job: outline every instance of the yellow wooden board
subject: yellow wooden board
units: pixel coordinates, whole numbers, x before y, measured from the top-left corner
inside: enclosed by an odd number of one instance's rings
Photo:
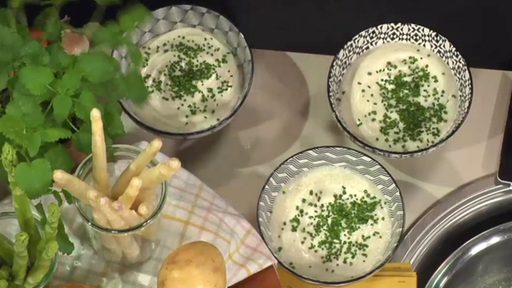
[[[344,287],[357,288],[417,288],[417,280],[416,273],[412,271],[412,266],[408,263],[389,263],[381,270],[371,277],[355,284]],[[282,267],[278,266],[277,270],[280,280],[282,288],[323,288],[323,287],[305,282],[291,274]]]
[[[389,263],[385,265],[379,272],[390,271],[396,271],[409,272],[413,272],[412,267],[413,266],[409,263]]]
[[[392,271],[382,271],[373,275],[373,277],[415,277],[416,275],[416,273],[414,272],[410,272]]]

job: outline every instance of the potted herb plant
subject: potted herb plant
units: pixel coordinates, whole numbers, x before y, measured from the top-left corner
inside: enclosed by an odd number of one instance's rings
[[[91,32],[88,28],[78,29],[71,27],[59,18],[59,9],[67,0],[9,0],[7,8],[0,8],[0,146],[2,150],[2,165],[6,172],[12,196],[12,202],[21,231],[16,237],[14,243],[0,233],[0,286],[34,288],[48,270],[58,250],[66,255],[72,253],[74,246],[67,236],[60,215],[59,205],[66,201],[71,202],[72,198],[66,191],[62,191],[63,195],[51,189],[53,169],[71,171],[75,165],[69,147],[87,154],[91,153],[91,124],[89,114],[94,107],[102,112],[107,144],[125,133],[121,117],[122,110],[118,101],[125,97],[142,104],[147,98],[148,94],[139,71],[142,60],[140,52],[127,36],[150,13],[142,6],[131,6],[120,13],[117,22],[107,23]],[[131,66],[125,71],[121,71],[118,61],[104,51],[122,46],[127,50],[131,60]],[[45,213],[40,202],[35,206],[41,217],[41,230],[31,211],[32,201],[52,193],[59,203],[50,205]],[[44,9],[35,20],[33,30],[28,27],[24,8],[24,4],[43,5]],[[113,0],[97,0],[100,13],[105,5]],[[88,33],[90,40],[83,35]]]

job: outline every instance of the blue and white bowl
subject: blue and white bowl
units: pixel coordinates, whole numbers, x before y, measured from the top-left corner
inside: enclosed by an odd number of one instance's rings
[[[351,140],[361,147],[379,155],[394,158],[405,158],[422,156],[437,149],[456,133],[463,124],[469,113],[473,97],[473,86],[471,74],[466,62],[453,45],[443,36],[423,26],[407,23],[389,23],[370,28],[361,32],[345,45],[343,49],[336,55],[329,70],[327,87],[328,91],[328,98],[335,120],[340,127]],[[402,152],[381,149],[369,144],[357,131],[357,126],[348,121],[349,114],[346,110],[349,105],[349,95],[342,95],[340,87],[347,70],[362,54],[375,47],[388,43],[396,42],[409,43],[424,47],[435,53],[447,64],[455,78],[458,90],[458,109],[455,121],[446,135],[428,147]]]
[[[319,285],[346,285],[360,281],[370,276],[379,270],[389,261],[396,250],[404,232],[405,218],[405,208],[400,190],[395,181],[388,171],[375,160],[367,155],[349,148],[334,146],[324,146],[310,149],[297,153],[286,160],[276,168],[267,180],[259,196],[257,211],[257,219],[259,232],[267,246],[279,263],[291,273],[307,282]],[[286,184],[294,178],[314,168],[322,167],[325,166],[334,166],[349,169],[362,175],[372,182],[381,192],[389,210],[392,223],[391,240],[381,263],[375,266],[373,270],[362,276],[343,282],[325,282],[318,279],[312,279],[298,273],[289,267],[288,263],[281,261],[277,249],[272,243],[272,232],[270,228],[270,223],[276,198]]]
[[[152,21],[138,26],[136,30],[131,36],[133,44],[134,42],[139,48],[152,39],[173,30],[186,27],[199,29],[209,33],[219,40],[225,43],[230,48],[234,55],[239,69],[241,71],[242,87],[238,101],[229,115],[213,126],[206,129],[187,133],[178,133],[170,131],[164,131],[151,126],[148,122],[136,113],[134,107],[135,104],[127,100],[122,100],[121,105],[125,113],[139,126],[157,135],[168,138],[175,139],[194,139],[209,135],[225,127],[233,118],[247,98],[252,84],[254,71],[253,56],[244,36],[227,18],[212,10],[203,7],[191,5],[175,5],[161,8],[152,12]],[[130,62],[126,49],[113,50],[113,55],[120,63],[122,71],[126,70]]]

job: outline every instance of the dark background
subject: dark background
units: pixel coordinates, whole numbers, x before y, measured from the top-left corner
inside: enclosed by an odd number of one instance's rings
[[[458,49],[472,67],[512,70],[512,18],[510,14],[512,7],[512,0],[313,0],[204,0],[188,1],[141,0],[151,10],[174,4],[196,4],[215,10],[228,18],[242,31],[253,48],[291,51],[334,55],[350,39],[359,32],[369,27],[388,22],[410,22],[426,26],[446,36]],[[94,10],[95,5],[93,0],[79,0],[64,7],[62,13],[71,17],[73,25],[80,26],[88,21]],[[121,6],[108,8],[105,19],[113,19]],[[38,10],[30,10],[32,16]]]

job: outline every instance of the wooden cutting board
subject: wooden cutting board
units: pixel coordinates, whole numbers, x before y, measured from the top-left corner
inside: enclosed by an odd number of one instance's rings
[[[346,287],[355,288],[417,288],[417,282],[416,273],[412,271],[411,263],[389,263],[381,270],[370,278]],[[322,287],[307,283],[292,275],[282,267],[278,267],[276,272],[273,266],[268,268],[256,274],[233,286],[233,288],[322,288]]]
[[[277,272],[273,265],[263,270],[230,287],[233,288],[282,288],[278,277]]]
[[[382,269],[371,277],[367,279],[352,285],[346,286],[352,288],[417,288],[417,280],[416,273],[412,271],[412,266],[408,263],[389,263]],[[277,270],[281,284],[281,288],[322,288],[324,287],[307,283],[296,277],[281,267],[278,267]],[[262,288],[266,286],[259,286]]]

